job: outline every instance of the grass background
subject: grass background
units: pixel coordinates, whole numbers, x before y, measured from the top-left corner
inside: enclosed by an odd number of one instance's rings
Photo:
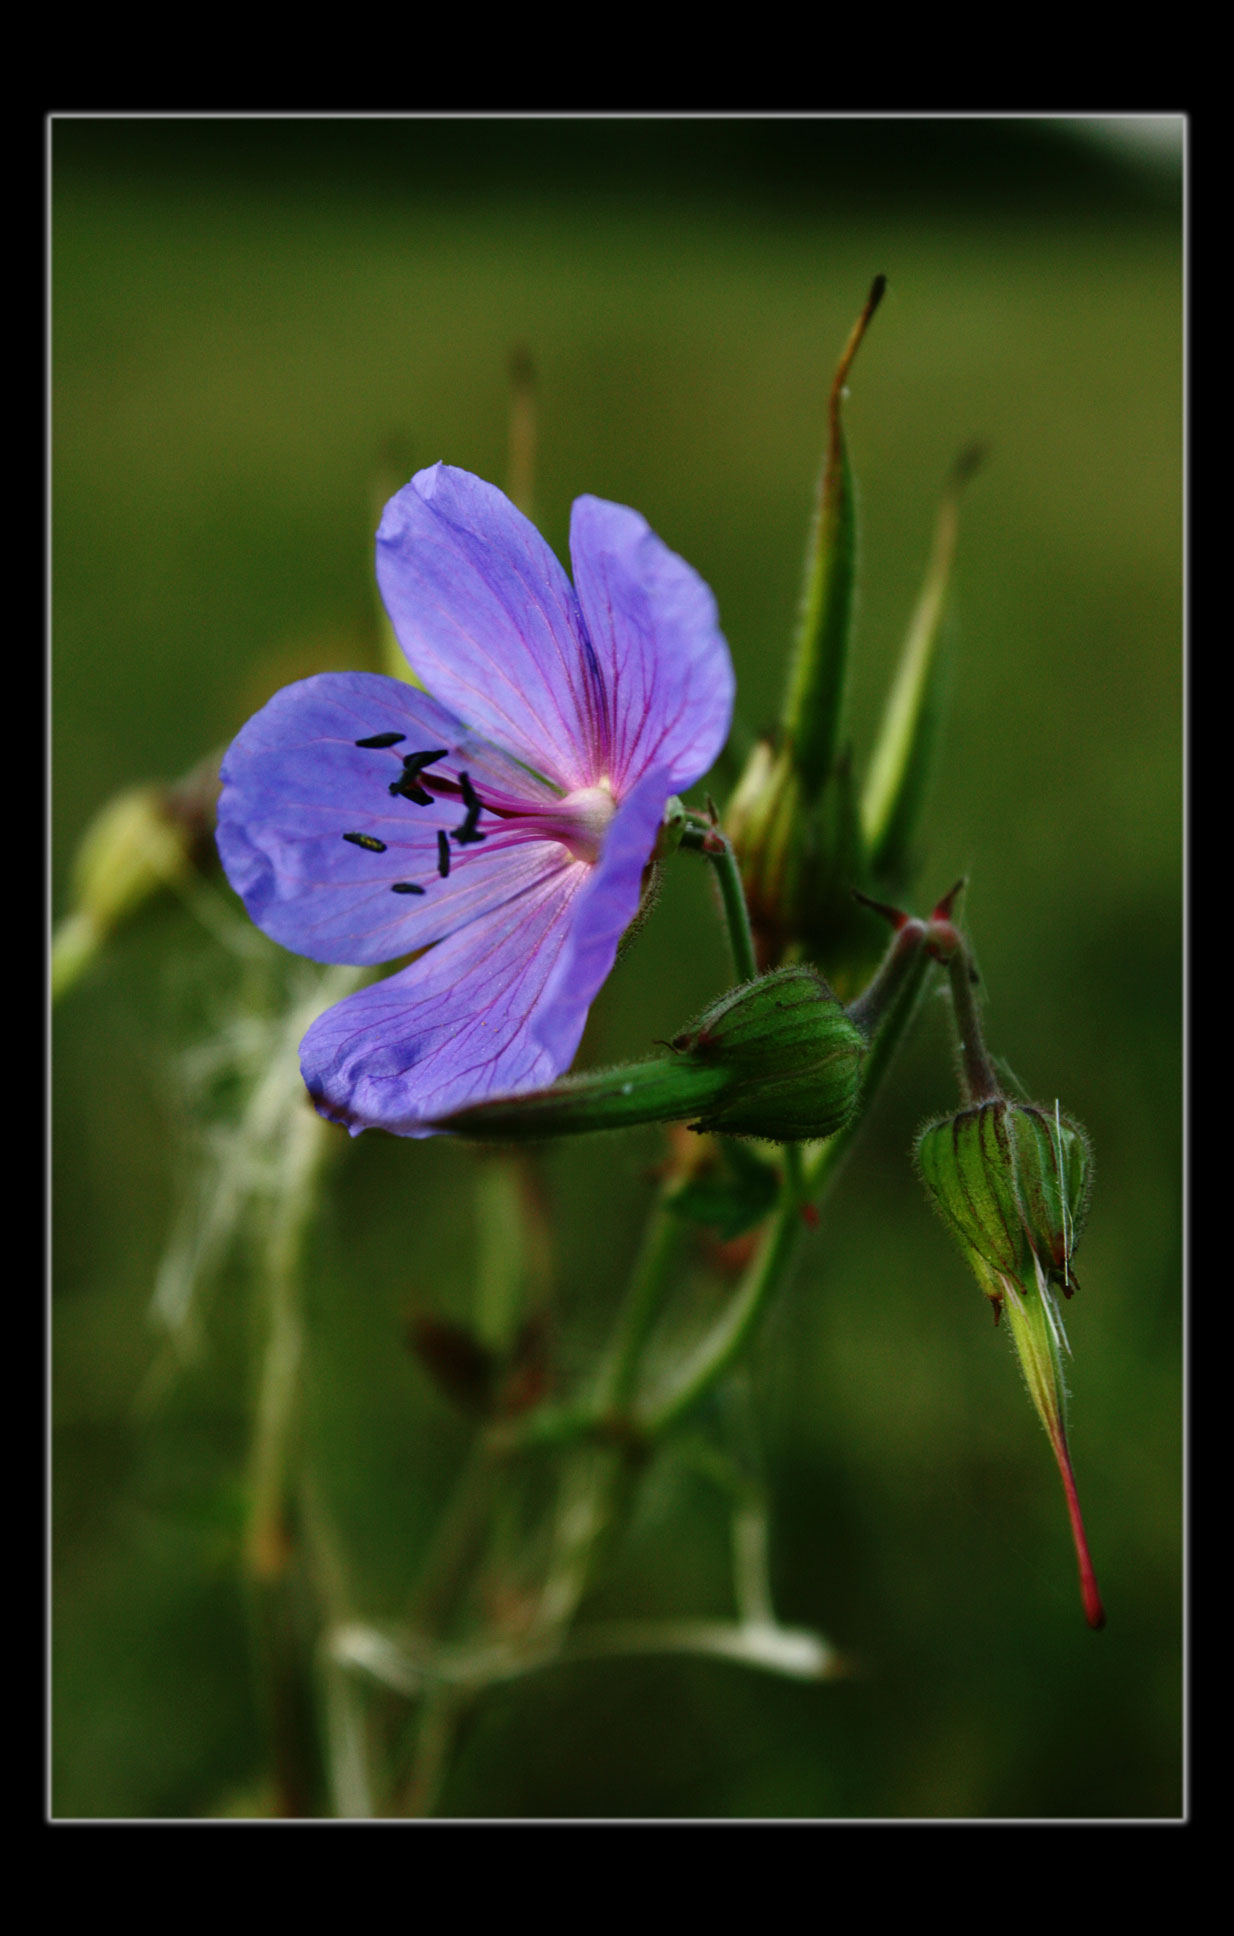
[[[1140,1817],[1181,1809],[1181,1316],[1182,234],[1178,156],[1160,139],[1030,121],[75,121],[52,124],[53,907],[89,816],[121,786],[186,770],[291,676],[373,663],[373,482],[394,441],[407,473],[439,458],[503,479],[510,350],[526,344],[540,373],[539,524],[563,554],[571,499],[584,490],[633,504],[712,584],[737,668],[743,729],[774,719],[833,362],[876,270],[891,286],[851,380],[848,423],[864,518],[852,730],[861,759],[920,577],[939,484],[960,445],[980,435],[993,457],[966,500],[956,584],[957,674],[924,855],[923,902],[965,872],[992,1044],[1045,1100],[1057,1095],[1093,1134],[1098,1178],[1073,1307],[1073,1454],[1110,1626],[1084,1629],[1057,1474],[1008,1352],[910,1174],[914,1128],[953,1097],[942,1013],[929,1011],[756,1355],[781,1617],[820,1628],[860,1665],[847,1681],[805,1689],[718,1664],[666,1661],[561,1666],[491,1695],[466,1739],[442,1806],[458,1816]],[[63,1816],[194,1816],[255,1805],[263,1764],[236,1561],[251,1394],[252,1286],[241,1254],[216,1283],[198,1360],[155,1409],[141,1403],[158,1349],[147,1306],[193,1150],[178,1059],[227,1006],[229,973],[212,941],[171,901],[135,921],[55,1016],[53,1119],[53,1808]],[[474,1259],[470,1153],[367,1135],[341,1152],[310,1254],[310,1450],[342,1535],[358,1612],[395,1614],[468,1437],[400,1344],[408,1299],[461,1312]],[[561,1352],[579,1365],[602,1330],[648,1199],[652,1135],[548,1152]],[[703,883],[681,862],[658,912],[597,1003],[580,1061],[643,1051],[723,985],[724,953]],[[667,1468],[595,1604],[603,1613],[727,1611],[721,1519],[701,1484]]]

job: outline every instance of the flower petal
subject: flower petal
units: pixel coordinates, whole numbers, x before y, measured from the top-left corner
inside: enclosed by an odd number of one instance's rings
[[[482,800],[509,810],[550,806],[557,795],[514,762],[475,737],[435,700],[403,682],[370,673],[320,674],[282,690],[240,731],[223,762],[217,838],[224,868],[256,924],[281,944],[318,961],[359,965],[385,961],[427,946],[517,896],[557,863],[562,850],[555,843],[524,840],[515,847],[498,837],[462,846],[450,842],[450,876],[440,876],[438,834],[458,829],[465,811],[458,793],[422,805],[388,790],[402,775],[405,754],[444,747],[447,756],[432,765],[433,775],[452,778],[467,770]],[[359,742],[386,734],[402,736],[389,747],[364,746]],[[422,888],[422,893],[394,892],[396,882]]]
[[[575,586],[607,699],[606,735],[611,763],[607,769],[618,797],[652,767],[667,769],[670,793],[684,789],[707,772],[728,737],[734,693],[734,677],[727,644],[718,627],[715,600],[702,578],[660,540],[637,511],[587,495],[574,502],[570,539]]]
[[[495,487],[463,470],[440,464],[417,474],[386,506],[377,538],[377,577],[398,640],[418,676],[460,719],[568,792],[594,782],[596,731],[603,710],[574,592],[560,563],[533,525]]]
[[[600,861],[592,868],[572,908],[569,932],[530,1024],[559,1073],[569,1066],[579,1043],[591,1003],[613,967],[621,937],[638,911],[643,879],[672,786],[663,770],[645,775],[619,807],[609,827]]]
[[[549,1084],[573,1055],[586,1013],[580,1012],[572,1041],[560,1033],[557,1049],[546,1047],[531,1024],[548,998],[547,989],[569,940],[575,913],[589,869],[555,845],[556,862],[530,888],[478,926],[457,933],[401,971],[337,1004],[315,1022],[301,1043],[301,1073],[321,1115],[348,1125],[353,1135],[371,1126],[414,1137],[434,1134],[434,1119],[490,1095],[515,1093]]]

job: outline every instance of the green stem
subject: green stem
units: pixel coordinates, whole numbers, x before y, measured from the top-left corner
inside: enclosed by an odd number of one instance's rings
[[[859,1103],[848,1123],[807,1161],[798,1150],[786,1151],[785,1175],[772,1221],[734,1299],[705,1341],[674,1390],[639,1423],[648,1437],[658,1438],[676,1426],[728,1371],[746,1349],[773,1298],[786,1282],[797,1254],[805,1224],[801,1206],[814,1201],[831,1185],[884,1079],[916,1009],[930,961],[924,950],[917,950],[866,1059]]]
[[[431,1817],[435,1811],[450,1768],[459,1731],[476,1697],[470,1690],[435,1688],[425,1696],[420,1716],[413,1771],[400,1804],[395,1811],[400,1817],[419,1819]]]
[[[731,842],[719,826],[692,815],[680,843],[683,848],[704,853],[714,865],[738,983],[757,979],[758,969],[754,941],[740,872]]]
[[[674,1390],[640,1421],[648,1437],[657,1438],[670,1431],[729,1370],[749,1342],[770,1301],[785,1280],[797,1251],[804,1225],[794,1180],[785,1172],[772,1222],[737,1294],[700,1348]]]
[[[320,1789],[320,1748],[316,1723],[312,1669],[315,1614],[306,1614],[307,1573],[299,1543],[292,1474],[294,1444],[298,1428],[303,1335],[298,1305],[300,1260],[320,1167],[330,1143],[326,1123],[304,1110],[290,1127],[279,1188],[272,1209],[264,1257],[269,1300],[269,1328],[258,1397],[252,1461],[251,1510],[245,1555],[253,1596],[259,1665],[266,1692],[277,1808],[285,1817],[313,1814]]]
[[[50,987],[53,1004],[70,989],[99,952],[104,936],[91,917],[79,910],[64,917],[57,923],[52,939]]]
[[[685,1229],[682,1219],[669,1210],[661,1197],[654,1208],[617,1322],[606,1365],[602,1370],[593,1395],[594,1413],[601,1418],[624,1407],[632,1396],[646,1343],[661,1309],[668,1282],[681,1250]]]
[[[959,1039],[966,1102],[977,1104],[1002,1097],[1002,1087],[985,1048],[975,993],[977,973],[967,946],[957,932],[955,947],[947,962],[949,986]]]
[[[831,1186],[864,1121],[869,1108],[885,1080],[895,1056],[915,1016],[932,962],[925,948],[915,948],[902,960],[894,997],[886,1010],[863,1067],[861,1095],[853,1114],[841,1130],[819,1147],[806,1164],[806,1200],[817,1202],[821,1194]]]

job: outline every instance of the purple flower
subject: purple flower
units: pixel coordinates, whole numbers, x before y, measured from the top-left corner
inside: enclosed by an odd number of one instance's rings
[[[728,735],[733,673],[709,588],[631,509],[586,496],[574,502],[570,539],[575,587],[536,530],[494,486],[441,463],[419,474],[387,504],[377,538],[377,579],[401,647],[434,696],[389,677],[363,673],[322,674],[282,690],[242,729],[223,760],[218,842],[225,870],[256,924],[284,946],[324,963],[371,964],[416,954],[398,973],[343,1000],[313,1023],[301,1046],[302,1073],[319,1112],[353,1130],[376,1126],[410,1136],[431,1134],[436,1118],[484,1097],[542,1087],[568,1067],[637,901],[667,800],[705,774]]]

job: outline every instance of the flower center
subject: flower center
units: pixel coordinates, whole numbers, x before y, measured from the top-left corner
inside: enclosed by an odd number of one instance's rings
[[[577,859],[594,866],[600,858],[608,828],[616,811],[616,805],[609,784],[603,781],[599,786],[579,789],[565,796],[552,811],[552,832]]]

